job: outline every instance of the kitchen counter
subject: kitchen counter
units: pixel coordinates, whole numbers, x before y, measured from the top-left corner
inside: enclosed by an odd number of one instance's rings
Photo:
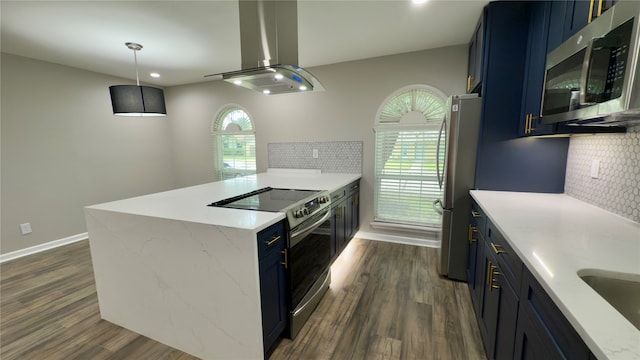
[[[262,321],[257,236],[260,231],[286,218],[284,213],[211,207],[206,204],[266,187],[317,190],[336,190],[360,178],[358,174],[323,174],[308,172],[300,173],[281,170],[158,193],[86,207],[85,212],[101,318],[165,344],[203,359],[263,359]]]
[[[582,270],[601,270],[610,273],[618,273],[622,278],[640,276],[640,224],[563,194],[545,194],[473,190],[471,194],[539,282],[598,359],[640,359],[640,331],[636,328],[579,277],[577,273]]]

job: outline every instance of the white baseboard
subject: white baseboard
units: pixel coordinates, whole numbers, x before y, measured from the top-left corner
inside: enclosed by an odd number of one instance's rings
[[[413,245],[436,248],[440,248],[440,241],[436,240],[419,238],[404,236],[392,235],[358,231],[354,237],[371,240],[381,241],[404,244]]]
[[[75,235],[65,238],[48,242],[23,249],[18,250],[4,254],[0,254],[0,263],[7,261],[34,254],[76,242],[88,239],[88,232]]]

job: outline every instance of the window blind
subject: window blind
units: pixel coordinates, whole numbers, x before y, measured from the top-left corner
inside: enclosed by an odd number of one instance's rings
[[[255,134],[247,134],[221,135],[222,149],[222,162],[221,175],[222,179],[227,179],[235,177],[248,175],[256,172],[256,156]]]
[[[375,148],[375,220],[380,221],[422,226],[438,226],[441,222],[440,216],[433,210],[432,202],[442,196],[437,177],[437,163],[436,159],[438,142],[439,127],[434,124],[408,130],[402,130],[394,127],[382,126],[376,127]],[[440,164],[444,163],[444,153],[441,153]]]
[[[218,116],[214,121],[212,125],[212,133],[214,137],[214,172],[215,180],[223,180],[256,173],[256,152],[255,133],[252,122],[247,112],[235,105],[230,105],[222,109]]]

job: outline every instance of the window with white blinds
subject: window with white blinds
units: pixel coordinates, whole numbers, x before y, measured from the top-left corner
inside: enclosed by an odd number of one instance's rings
[[[439,140],[440,129],[445,112],[446,97],[438,90],[430,86],[416,85],[398,90],[383,103],[378,113],[375,130],[375,221],[418,226],[439,226],[441,218],[432,208],[432,202],[443,195],[438,182],[438,168],[442,171],[444,164],[444,138]]]
[[[221,110],[212,125],[212,129],[214,148],[214,174],[216,180],[222,180],[256,173],[256,155],[255,132],[250,116],[245,110],[236,105],[228,105]]]

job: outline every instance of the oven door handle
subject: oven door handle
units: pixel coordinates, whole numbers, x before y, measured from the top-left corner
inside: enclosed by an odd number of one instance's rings
[[[325,215],[319,220],[304,229],[294,232],[290,236],[290,247],[295,246],[300,240],[296,238],[303,238],[317,228],[328,219],[331,215],[330,209],[328,209]]]

